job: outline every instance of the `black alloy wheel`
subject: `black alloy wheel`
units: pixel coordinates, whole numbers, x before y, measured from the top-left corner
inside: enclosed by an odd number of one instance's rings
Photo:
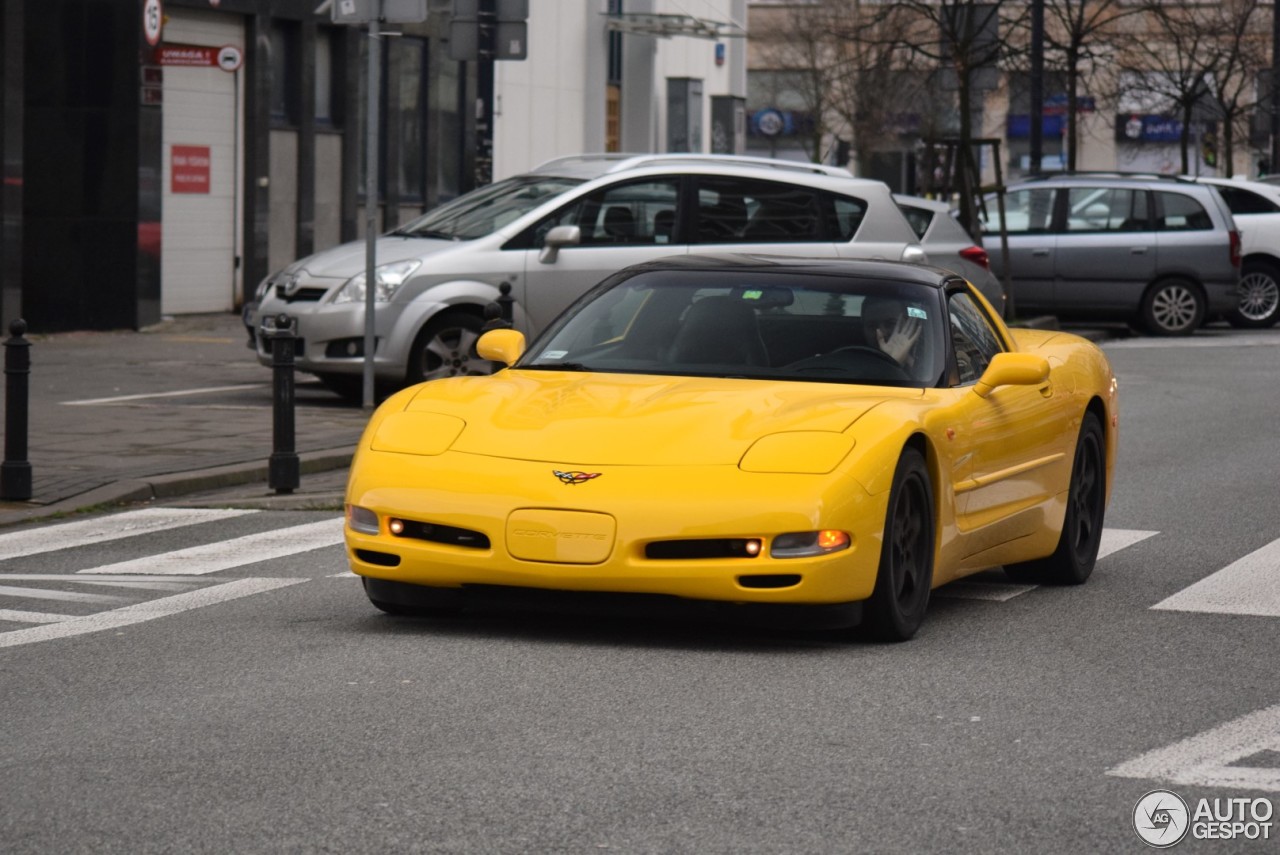
[[[923,622],[932,585],[936,530],[932,486],[924,458],[916,448],[908,447],[903,450],[895,472],[886,512],[884,535],[875,587],[866,605],[862,629],[869,638],[884,641],[903,641],[913,637]]]
[[[1006,566],[1005,573],[1018,582],[1066,585],[1082,584],[1089,578],[1096,563],[1104,524],[1106,488],[1105,445],[1101,423],[1093,412],[1085,414],[1076,448],[1064,522],[1059,541],[1054,553],[1042,559]]]

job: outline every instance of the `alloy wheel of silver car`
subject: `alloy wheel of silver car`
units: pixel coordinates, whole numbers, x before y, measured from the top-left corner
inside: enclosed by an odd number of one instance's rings
[[[1239,318],[1233,318],[1237,326],[1264,327],[1274,325],[1280,316],[1280,283],[1277,279],[1277,272],[1271,267],[1256,265],[1245,270],[1239,285],[1239,302],[1236,313]]]
[[[1205,307],[1203,299],[1192,284],[1177,279],[1157,285],[1147,298],[1144,312],[1146,324],[1151,332],[1163,335],[1188,335],[1199,327],[1204,318]]]
[[[475,351],[475,344],[481,332],[482,321],[468,312],[443,312],[431,320],[422,331],[410,356],[408,379],[411,383],[463,375],[486,375],[493,372],[493,363],[479,358]]]

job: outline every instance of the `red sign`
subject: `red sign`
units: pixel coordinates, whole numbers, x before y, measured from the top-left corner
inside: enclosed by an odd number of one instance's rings
[[[216,66],[219,47],[167,43],[156,48],[153,52],[155,64],[163,66],[184,66],[199,67]]]
[[[171,152],[171,193],[199,193],[208,194],[210,190],[210,146],[173,145]]]

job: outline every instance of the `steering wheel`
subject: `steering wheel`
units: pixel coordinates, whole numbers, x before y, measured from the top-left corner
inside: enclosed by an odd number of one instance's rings
[[[889,354],[877,348],[861,345],[850,345],[837,348],[829,352],[827,355],[833,355],[843,353],[863,353],[872,355],[900,370],[904,370],[902,365]]]

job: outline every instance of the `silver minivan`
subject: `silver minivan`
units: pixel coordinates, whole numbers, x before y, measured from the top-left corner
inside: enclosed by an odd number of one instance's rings
[[[493,365],[474,356],[472,346],[503,283],[510,285],[515,326],[530,335],[539,331],[573,300],[616,270],[649,260],[686,253],[749,252],[766,255],[868,258],[920,262],[928,259],[883,182],[856,178],[846,170],[821,165],[728,156],[674,155],[598,155],[563,158],[468,193],[377,239],[374,373],[380,386],[392,387],[455,374],[488,373]],[[314,374],[338,393],[358,398],[363,376],[366,244],[359,240],[302,258],[264,280],[246,317],[261,364],[270,365],[270,323],[282,313],[297,321],[296,368]]]
[[[1229,210],[1214,187],[1172,177],[1107,174],[1062,174],[1024,181],[1009,188],[1004,202],[1014,311],[1020,316],[1051,314],[1065,320],[1117,320],[1130,322],[1156,335],[1188,335],[1209,318],[1226,314],[1236,307],[1241,260],[1240,236]],[[1003,274],[999,213],[994,197],[985,204],[984,243],[998,276]]]

